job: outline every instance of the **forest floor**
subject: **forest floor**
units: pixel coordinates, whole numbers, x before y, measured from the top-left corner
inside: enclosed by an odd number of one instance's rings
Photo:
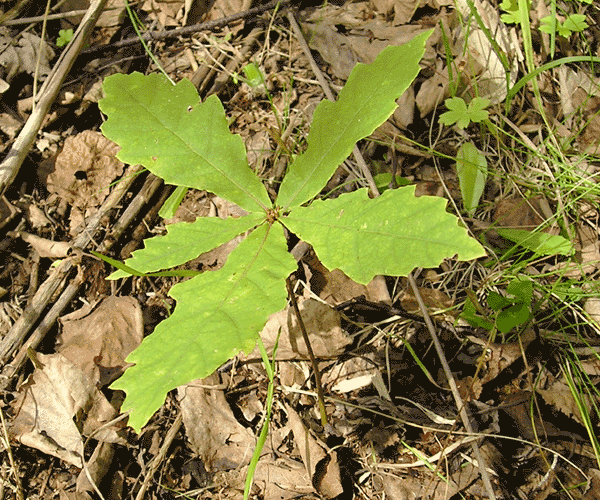
[[[84,19],[101,1],[49,2],[48,13],[40,3],[0,1],[0,110],[0,344],[2,403],[0,499],[242,499],[247,478],[252,478],[248,498],[433,499],[467,498],[600,499],[600,394],[599,201],[600,89],[594,66],[600,62],[600,8],[591,1],[533,0],[525,12],[526,0],[391,0],[267,3],[244,0],[131,2],[129,14],[123,1],[113,0],[97,21]],[[485,257],[465,261],[446,259],[436,268],[417,268],[408,276],[378,276],[365,286],[322,264],[317,252],[289,232],[288,244],[299,265],[289,280],[316,360],[312,364],[291,299],[286,308],[270,317],[260,336],[270,355],[279,340],[273,362],[266,363],[258,350],[240,354],[212,374],[176,388],[138,434],[127,423],[127,414],[120,411],[126,394],[110,388],[130,366],[126,359],[175,309],[169,289],[186,278],[171,276],[135,276],[107,281],[114,268],[91,251],[123,262],[150,237],[165,234],[167,225],[209,217],[240,217],[242,208],[210,192],[190,189],[169,218],[158,215],[175,189],[138,165],[126,165],[116,157],[120,147],[102,135],[102,82],[112,74],[163,73],[174,81],[190,80],[203,101],[215,94],[223,103],[231,132],[242,137],[250,166],[273,196],[290,161],[305,149],[314,110],[330,88],[337,95],[357,63],[371,64],[386,46],[404,44],[430,28],[420,73],[397,102],[397,109],[336,171],[318,197],[335,198],[365,186],[380,192],[414,185],[416,196],[444,197],[448,210],[485,250]],[[209,273],[221,268],[243,235],[178,268]],[[167,358],[172,346],[167,342],[155,356]],[[408,248],[395,248],[393,258],[400,258]],[[406,224],[422,224],[417,212]],[[250,460],[260,442],[259,462]],[[325,411],[318,408],[321,388]]]

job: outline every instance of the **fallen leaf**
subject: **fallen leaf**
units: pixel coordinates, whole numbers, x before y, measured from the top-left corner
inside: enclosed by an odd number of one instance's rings
[[[49,45],[36,35],[32,33],[24,32],[15,38],[8,27],[0,26],[0,67],[3,67],[5,75],[3,80],[10,83],[15,76],[20,73],[27,73],[32,76],[37,74],[39,79],[43,79],[50,71],[50,60],[54,58],[54,52]]]
[[[314,438],[305,426],[297,413],[290,407],[286,404],[286,409],[288,416],[288,424],[294,435],[294,439],[305,466],[311,477],[312,483],[315,489],[322,497],[327,499],[336,497],[344,492],[342,484],[341,474],[336,451],[330,449],[323,443]]]
[[[70,231],[71,235],[77,234],[79,226],[84,222],[84,218],[93,212],[108,197],[110,184],[123,173],[124,164],[114,156],[119,150],[119,146],[107,139],[99,132],[88,130],[77,135],[66,139],[62,152],[56,158],[55,169],[48,177],[48,190],[59,195],[71,208]]]
[[[204,379],[196,380],[177,389],[177,396],[180,403],[184,423],[189,441],[193,451],[200,457],[208,470],[213,471],[235,469],[248,464],[253,453],[256,442],[256,438],[250,429],[241,425],[235,417],[224,395],[219,374],[215,373]]]
[[[105,387],[121,375],[127,364],[124,359],[141,343],[144,333],[144,327],[141,308],[137,300],[131,297],[108,296],[94,306],[86,306],[61,318],[62,332],[58,338],[58,345],[56,351],[64,356],[83,371],[90,379],[100,387]]]
[[[120,436],[116,427],[100,428],[116,416],[116,411],[85,373],[60,354],[43,355],[39,353],[35,355],[40,365],[20,388],[18,397],[13,403],[14,417],[10,431],[12,437],[24,444],[56,457],[80,468],[82,467],[84,436],[90,436],[93,432],[95,440],[125,444],[124,438]]]
[[[341,327],[341,318],[338,312],[325,304],[314,299],[307,299],[299,298],[299,308],[315,357],[332,357],[342,353],[352,340],[349,336]],[[271,315],[261,333],[261,340],[270,356],[279,333],[279,341],[276,356],[277,360],[294,359],[309,359],[303,336],[295,314],[292,308],[288,307],[284,310]],[[257,348],[247,358],[261,357]]]

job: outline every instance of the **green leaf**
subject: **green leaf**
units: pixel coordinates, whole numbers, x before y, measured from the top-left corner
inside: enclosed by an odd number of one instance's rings
[[[436,267],[446,258],[459,254],[460,259],[467,260],[485,256],[485,251],[476,240],[468,236],[467,231],[457,225],[457,218],[445,211],[446,202],[443,198],[424,196],[418,198],[414,196],[415,186],[408,186],[393,190],[388,190],[377,198],[370,200],[365,189],[342,195],[338,199],[314,201],[309,207],[296,208],[280,220],[295,234],[312,245],[324,265],[330,269],[339,268],[357,282],[366,284],[377,274],[405,276],[416,267]]]
[[[574,250],[572,244],[566,239],[560,236],[539,232],[533,233],[529,231],[520,229],[500,228],[495,228],[500,236],[509,240],[539,255],[571,255]]]
[[[127,357],[127,362],[137,363],[110,387],[127,392],[122,411],[131,410],[129,424],[138,432],[163,403],[168,392],[195,379],[207,376],[216,368],[241,351],[248,352],[254,347],[258,334],[271,314],[285,307],[287,294],[285,279],[298,266],[287,250],[287,244],[281,227],[264,224],[248,236],[232,253],[223,267],[219,270],[205,273],[173,287],[169,294],[178,301],[175,311],[168,319],[160,323],[152,334],[144,339],[141,345]]]
[[[241,137],[230,133],[222,104],[216,96],[210,96],[202,105],[192,83],[188,80],[183,80],[174,86],[163,76],[155,74],[145,76],[139,73],[127,75],[118,74],[105,78],[103,86],[105,97],[99,103],[99,107],[109,118],[100,128],[104,135],[122,147],[117,156],[125,163],[142,165],[169,184],[207,190],[239,205],[249,211],[263,210],[271,205],[267,192],[261,182],[248,166],[243,143]]]
[[[59,36],[56,41],[56,46],[58,47],[62,47],[66,45],[73,39],[73,35],[74,35],[73,29],[63,29],[59,30]]]
[[[458,316],[468,322],[472,326],[478,328],[483,328],[489,331],[493,328],[494,324],[493,322],[481,316],[477,315],[477,309],[475,305],[472,301],[469,297],[465,303],[463,312]]]
[[[582,14],[570,14],[562,24],[563,28],[572,32],[580,32],[588,28],[589,26],[585,20],[586,16]]]
[[[528,304],[530,304],[533,296],[533,281],[525,276],[519,276],[512,280],[509,284],[507,288],[507,293],[516,297],[518,301]]]
[[[250,63],[242,68],[247,80],[247,84],[252,88],[256,88],[265,83],[265,79],[259,67],[254,63]]]
[[[514,304],[514,300],[505,297],[494,291],[490,291],[488,294],[487,301],[490,308],[495,311],[499,311],[504,308],[510,305]]]
[[[191,223],[184,222],[167,225],[167,235],[158,236],[145,240],[145,248],[133,252],[132,257],[126,260],[125,264],[139,272],[146,273],[174,267],[185,263],[214,248],[229,241],[240,234],[255,227],[264,221],[264,214],[256,213],[244,217],[223,219],[216,217],[200,217]],[[111,280],[129,276],[127,273],[119,270],[107,277]]]
[[[519,11],[518,4],[517,0],[503,0],[500,5],[500,9],[506,12],[500,16],[502,21],[507,24],[514,24],[519,22],[520,17]]]
[[[188,188],[183,186],[178,186],[175,190],[169,197],[160,209],[158,215],[164,219],[168,219],[173,218],[175,214],[181,203],[187,194]]]
[[[457,163],[457,171],[464,207],[471,216],[478,206],[485,187],[488,173],[487,168],[487,161],[484,155],[477,149],[473,143],[469,142],[461,145],[456,157]]]
[[[321,102],[315,111],[310,131],[307,140],[308,146],[305,152],[297,158],[289,168],[280,188],[277,204],[285,208],[301,205],[316,196],[331,177],[338,166],[348,157],[356,142],[368,136],[392,114],[397,107],[395,102],[404,92],[412,82],[420,70],[419,63],[424,53],[426,41],[433,31],[429,30],[419,35],[403,46],[389,46],[381,52],[371,65],[357,64],[335,102],[326,101]]]
[[[558,31],[561,25],[559,21],[553,16],[547,16],[540,19],[540,25],[539,30],[550,35],[551,35]]]
[[[381,194],[382,193],[389,189],[392,183],[393,179],[392,173],[384,172],[379,174],[374,175],[373,177],[375,184]],[[396,187],[405,186],[411,184],[411,181],[397,174],[395,177]]]
[[[497,317],[496,322],[499,331],[503,333],[507,333],[515,327],[523,324],[529,320],[532,316],[530,308],[528,304],[522,303],[519,302],[500,312]]]
[[[488,106],[490,102],[489,99],[478,97],[475,98],[467,105],[463,99],[459,97],[445,99],[445,105],[450,110],[442,114],[439,118],[440,123],[447,125],[451,125],[456,123],[459,128],[463,129],[467,127],[470,122],[480,122],[488,118],[488,113],[484,108]]]

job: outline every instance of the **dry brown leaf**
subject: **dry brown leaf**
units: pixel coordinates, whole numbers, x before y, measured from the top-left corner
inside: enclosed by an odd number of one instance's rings
[[[522,356],[527,347],[536,337],[535,332],[528,330],[521,335],[521,340],[515,342],[502,344],[488,343],[485,339],[469,336],[469,339],[474,343],[481,346],[485,351],[485,364],[482,373],[484,374],[481,378],[481,384],[485,384],[493,380],[505,369]]]
[[[303,262],[305,273],[310,284],[311,291],[333,307],[363,295],[368,301],[375,302],[379,302],[391,305],[391,300],[385,280],[382,276],[376,276],[370,283],[365,286],[354,281],[339,269],[335,269],[330,271],[324,267],[315,255]]]
[[[290,407],[286,404],[286,409],[288,416],[288,425],[294,435],[294,439],[305,466],[311,477],[312,484],[317,492],[324,498],[334,498],[344,492],[341,481],[341,477],[337,454],[334,450],[330,450],[325,444],[315,439],[305,427],[297,413]]]
[[[84,222],[84,218],[92,213],[108,197],[110,184],[123,173],[124,164],[115,157],[116,153],[120,150],[119,146],[107,139],[99,132],[88,130],[77,135],[66,139],[63,150],[56,158],[55,169],[48,177],[48,190],[58,194],[66,204],[72,207],[70,223],[70,233],[74,236],[78,231],[78,227]]]
[[[83,436],[89,436],[115,417],[117,413],[96,386],[81,370],[60,354],[43,355],[37,353],[36,358],[41,364],[21,387],[19,394],[13,405],[15,415],[10,430],[11,436],[24,444],[56,457],[78,467],[82,468],[83,446]],[[116,427],[108,427],[94,434],[95,439],[108,442],[125,444],[125,440],[118,433]]]
[[[4,81],[10,83],[17,74],[23,73],[27,73],[32,76],[36,74],[41,79],[47,75],[50,71],[50,60],[54,58],[54,52],[50,46],[36,35],[28,32],[23,32],[15,39],[8,27],[0,26],[0,66],[4,71]],[[39,67],[37,67],[38,63],[38,55],[39,57]],[[39,54],[41,46],[41,55]]]
[[[415,102],[420,114],[421,118],[426,116],[439,106],[448,95],[449,89],[448,71],[443,66],[442,61],[437,61],[437,68],[433,75],[422,83],[416,96]]]
[[[446,500],[460,491],[457,486],[451,479],[447,484],[443,481],[432,471],[421,471],[417,477],[405,475],[398,477],[387,474],[381,477],[382,486],[387,498],[391,500],[415,500],[419,499],[436,500]]]
[[[585,426],[585,422],[582,417],[581,412],[575,399],[568,385],[564,379],[560,378],[555,380],[551,385],[544,389],[538,388],[536,392],[541,395],[544,401],[579,423]],[[593,414],[598,404],[598,397],[593,400],[586,394],[580,394],[580,401],[586,408],[588,415]]]
[[[182,416],[188,438],[193,451],[200,457],[208,470],[213,471],[233,469],[248,464],[253,453],[256,442],[256,438],[250,429],[241,425],[235,417],[224,395],[219,374],[215,373],[204,379],[199,379],[177,389],[178,399],[181,405]]]
[[[125,0],[108,0],[105,7],[96,24],[99,27],[112,27],[121,25],[126,15]],[[90,5],[90,0],[65,0],[59,4],[61,12],[69,12],[77,10],[87,10]],[[75,27],[81,22],[83,15],[79,16],[71,17],[61,21],[63,28]]]
[[[308,335],[315,356],[324,358],[338,356],[353,341],[341,328],[341,319],[339,313],[325,304],[316,300],[299,298],[299,307]],[[279,332],[279,340],[276,359],[309,359],[304,340],[295,314],[292,308],[288,307],[284,310],[271,315],[261,333],[261,339],[270,356]],[[257,348],[247,358],[261,357]]]
[[[542,200],[538,197],[534,197],[528,200],[521,198],[508,198],[499,201],[494,212],[492,219],[495,224],[499,227],[532,230],[536,228],[544,222],[543,212],[540,204]]]
[[[345,81],[354,67],[359,62],[370,64],[384,48],[390,45],[401,45],[411,40],[423,30],[420,26],[410,25],[392,25],[380,16],[365,23],[365,14],[369,16],[369,7],[362,2],[349,4],[341,8],[329,5],[315,11],[302,26],[308,33],[307,39],[311,48],[319,52],[322,58],[329,64],[334,75]],[[427,43],[428,51],[436,43],[439,36],[434,35]],[[344,26],[345,30],[343,34],[339,32],[339,26]]]
[[[257,497],[268,499],[286,500],[299,497],[299,495],[307,495],[314,492],[314,488],[302,463],[282,455],[275,459],[265,453],[261,458],[254,472],[253,479],[253,495],[259,489],[260,493]],[[218,474],[214,477],[214,482],[218,487],[231,488],[239,491],[239,495],[228,496],[229,499],[242,500],[245,480],[249,468],[246,466],[240,470],[233,470]]]
[[[28,233],[24,231],[8,231],[8,235],[15,238],[19,237],[25,242],[30,244],[36,253],[43,258],[66,258],[72,249],[70,242],[57,242]]]
[[[454,49],[454,54],[465,54],[456,58],[455,63],[462,69],[464,78],[475,80],[471,84],[476,86],[478,96],[490,99],[492,104],[503,102],[507,94],[507,75],[500,59],[490,42],[488,37],[478,25],[470,10],[470,6],[468,0],[457,0],[457,6],[462,16],[471,21],[469,26],[461,26],[457,37],[459,45]],[[491,32],[498,47],[507,55],[510,62],[509,79],[511,87],[516,82],[518,71],[517,61],[523,59],[518,49],[518,45],[513,43],[508,29],[505,24],[501,21],[498,9],[486,0],[474,0],[473,5],[487,29]],[[468,30],[468,36],[464,36],[465,30]],[[466,43],[466,48],[461,46]]]
[[[453,299],[439,289],[424,287],[418,287],[421,296],[425,304],[429,310],[441,310],[451,308],[454,304]],[[406,312],[419,313],[420,309],[419,305],[411,287],[406,287],[399,296],[402,307]]]
[[[595,271],[598,267],[600,263],[600,244],[597,229],[589,226],[581,221],[576,228],[577,234],[574,242],[575,254],[574,259],[577,262],[570,262],[560,263],[549,268],[552,271],[567,269],[561,273],[564,277],[577,278],[584,274],[589,274]]]
[[[348,393],[370,385],[373,379],[378,373],[380,368],[372,361],[363,357],[357,357],[336,363],[334,367],[322,374],[321,381],[324,386],[331,386],[331,391],[339,393]]]
[[[146,0],[141,7],[143,11],[147,12],[150,20],[158,19],[159,23],[162,28],[169,26],[180,26],[184,12],[184,0]]]
[[[125,358],[143,341],[144,327],[141,308],[137,300],[131,297],[108,296],[93,307],[86,306],[61,318],[62,332],[59,336],[57,351],[77,366],[95,383],[100,387],[104,387],[120,376],[126,365]]]
[[[591,297],[584,300],[584,308],[585,312],[589,315],[591,319],[600,325],[600,297]]]

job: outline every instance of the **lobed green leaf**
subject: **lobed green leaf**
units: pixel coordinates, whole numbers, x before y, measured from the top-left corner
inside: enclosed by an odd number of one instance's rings
[[[365,189],[343,195],[336,199],[313,202],[310,206],[295,208],[287,215],[282,218],[282,222],[299,237],[312,245],[323,264],[330,269],[339,268],[355,281],[366,285],[375,275],[406,275],[416,267],[437,267],[443,259],[458,255],[461,260],[469,260],[486,255],[483,247],[462,228],[457,225],[458,219],[445,211],[446,202],[443,198],[424,196],[418,198],[414,196],[415,186],[407,186],[385,192],[377,198],[370,200]]]
[[[134,73],[129,75],[117,74],[106,78],[102,86],[106,97],[99,102],[99,107],[109,118],[100,128],[104,135],[122,147],[117,156],[125,163],[142,165],[169,184],[207,190],[235,203],[250,212],[270,207],[271,203],[265,188],[247,164],[244,145],[240,136],[230,133],[222,104],[216,96],[210,96],[202,105],[192,82],[184,79],[174,86],[163,75]]]
[[[356,142],[368,136],[380,125],[388,119],[397,107],[395,101],[401,96],[416,77],[420,69],[419,64],[425,50],[425,43],[433,31],[428,29],[403,46],[389,46],[380,53],[372,64],[367,65],[359,63],[353,70],[335,102],[327,101],[321,102],[315,111],[307,140],[308,146],[305,152],[298,157],[289,168],[280,188],[277,204],[285,208],[299,206],[315,197],[331,177],[336,169],[350,154]]]
[[[239,218],[221,219],[217,217],[199,217],[193,223],[184,222],[167,225],[167,234],[147,239],[144,243],[146,247],[133,252],[132,257],[126,260],[125,264],[139,272],[146,273],[174,267],[185,263],[214,248],[231,240],[238,235],[255,227],[264,221],[264,214],[255,213]],[[129,276],[126,272],[119,270],[112,273],[108,278],[112,280]]]
[[[127,362],[137,363],[110,387],[127,392],[122,411],[131,410],[129,424],[138,432],[161,405],[169,391],[194,379],[206,377],[222,364],[242,350],[248,352],[254,347],[258,334],[271,314],[285,307],[287,293],[284,279],[298,267],[295,260],[287,251],[286,239],[280,226],[264,224],[248,236],[231,254],[221,270],[207,272],[173,287],[169,293],[178,303],[172,316],[159,324],[154,332],[127,358]]]

